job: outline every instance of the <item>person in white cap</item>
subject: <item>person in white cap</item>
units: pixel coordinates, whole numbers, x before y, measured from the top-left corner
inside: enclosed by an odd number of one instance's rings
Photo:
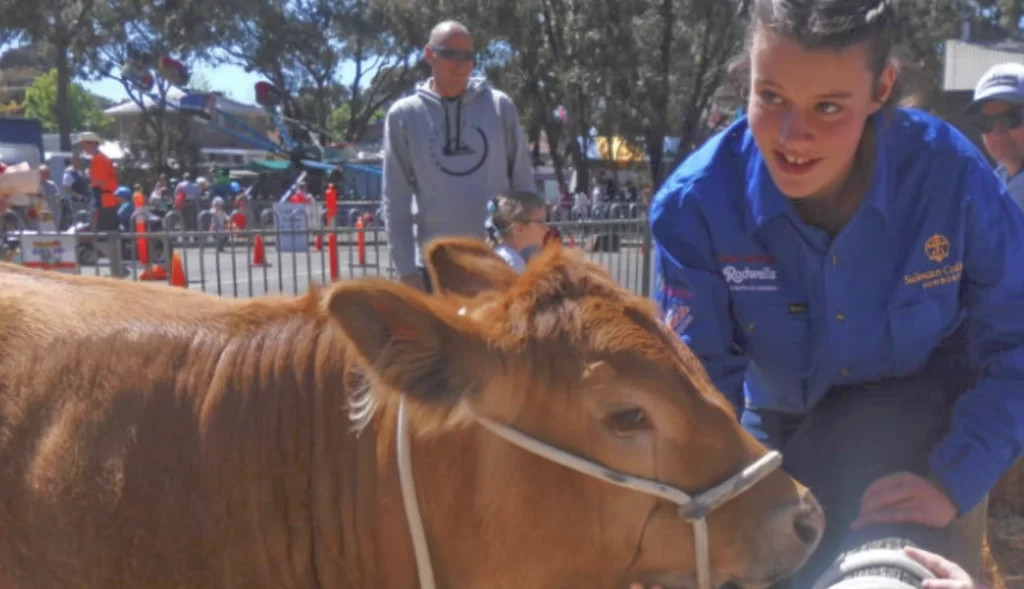
[[[1024,207],[1024,156],[1024,63],[1003,63],[992,67],[982,77],[975,88],[973,100],[966,110],[981,133],[984,145],[988,153],[998,164],[996,172],[1006,185],[1009,192],[1018,205]]]
[[[102,139],[94,132],[82,132],[75,142],[87,154],[92,158],[90,173],[96,215],[95,226],[97,232],[117,232],[120,228],[117,212],[122,201],[114,194],[119,185],[118,174],[113,162],[98,149]],[[115,276],[124,276],[124,269],[114,262],[119,259],[115,254],[115,240],[103,239],[98,242],[99,248],[111,262],[111,273]]]

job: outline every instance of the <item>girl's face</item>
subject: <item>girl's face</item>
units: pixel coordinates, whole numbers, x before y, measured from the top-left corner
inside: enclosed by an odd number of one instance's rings
[[[781,192],[793,199],[832,195],[840,188],[850,172],[868,117],[878,111],[891,92],[895,79],[895,69],[890,65],[877,80],[868,66],[868,48],[865,42],[840,50],[806,50],[796,41],[760,29],[755,35],[751,51],[751,92],[747,110],[750,127],[772,177]]]
[[[517,222],[513,225],[513,231],[515,236],[516,248],[520,250],[530,246],[539,246],[543,245],[544,238],[548,230],[547,217],[547,210],[544,208],[539,208],[530,212],[525,220]]]

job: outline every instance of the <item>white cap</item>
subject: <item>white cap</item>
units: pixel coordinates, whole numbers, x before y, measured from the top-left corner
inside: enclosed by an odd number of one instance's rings
[[[984,103],[993,100],[1024,105],[1024,64],[1016,63],[1004,63],[993,66],[982,77],[975,88],[973,100],[967,109],[967,113],[976,113]]]
[[[90,131],[86,131],[79,134],[74,143],[78,144],[90,142],[99,144],[104,141],[95,133]]]

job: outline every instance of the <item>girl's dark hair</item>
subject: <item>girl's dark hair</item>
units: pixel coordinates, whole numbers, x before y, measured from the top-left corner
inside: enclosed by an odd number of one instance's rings
[[[524,191],[514,191],[500,195],[491,201],[490,206],[492,212],[488,226],[489,242],[493,245],[500,243],[502,236],[506,233],[517,223],[528,221],[530,214],[539,209],[545,209],[547,205],[544,199],[536,193]]]
[[[887,109],[899,105],[915,105],[920,101],[921,93],[912,91],[908,84],[914,77],[909,70],[914,66],[902,56],[898,47],[900,28],[896,0],[754,0],[747,38],[748,51],[758,31],[765,30],[795,41],[807,50],[842,50],[857,44],[866,43],[868,50],[868,66],[877,79],[889,64],[894,64],[898,70],[897,81],[884,105]],[[745,55],[733,61],[729,68],[735,73],[745,70],[750,62]]]

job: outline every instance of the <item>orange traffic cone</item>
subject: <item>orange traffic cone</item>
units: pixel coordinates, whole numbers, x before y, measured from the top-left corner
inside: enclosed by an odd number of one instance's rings
[[[172,286],[187,288],[187,280],[180,253],[180,252],[175,251],[172,256],[171,265],[170,282]]]
[[[256,266],[269,267],[270,265],[266,259],[265,247],[262,235],[255,236],[252,266]]]
[[[140,274],[139,279],[143,281],[160,281],[168,279],[168,274],[163,265],[157,264],[153,264],[149,266]]]

